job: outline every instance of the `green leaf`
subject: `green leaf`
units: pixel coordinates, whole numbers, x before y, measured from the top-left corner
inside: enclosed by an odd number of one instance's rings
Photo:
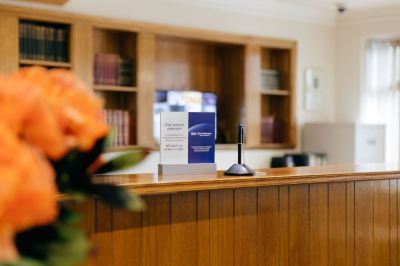
[[[80,229],[73,227],[63,225],[65,226],[58,226],[58,235],[61,241],[54,242],[49,246],[47,259],[49,266],[67,266],[74,265],[79,262],[81,262],[88,256],[91,246],[86,237]]]
[[[117,186],[104,184],[94,184],[95,193],[100,199],[102,201],[114,207],[120,208],[124,208],[130,210],[136,210],[136,211],[144,209],[144,203],[141,198],[125,189]]]
[[[43,266],[71,266],[81,262],[89,255],[91,248],[91,244],[81,229],[72,225],[72,220],[76,219],[68,216],[74,212],[67,210],[61,211],[61,213],[57,221],[51,224],[44,226],[35,227],[23,232],[17,234],[16,239],[16,243],[18,250],[23,257],[41,262]],[[28,264],[27,266],[32,266]]]
[[[77,212],[71,210],[65,207],[61,207],[60,210],[58,220],[63,223],[70,225],[78,224],[81,220],[81,214]]]
[[[11,263],[4,263],[0,262],[0,266],[45,266],[45,264],[36,260],[31,259],[29,258],[25,258],[23,257],[18,260],[18,261]]]
[[[96,172],[96,174],[102,174],[107,173],[112,171],[121,170],[132,166],[138,163],[143,160],[147,153],[145,151],[141,150],[137,150],[137,151],[126,153],[115,158],[109,161],[99,168]]]

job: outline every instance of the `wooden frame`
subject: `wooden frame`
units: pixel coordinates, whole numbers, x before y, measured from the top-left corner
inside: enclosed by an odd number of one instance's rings
[[[69,1],[70,0],[19,0],[22,1],[32,2],[46,4],[59,5],[63,5]]]
[[[296,41],[233,34],[138,22],[50,11],[4,5],[0,5],[0,73],[9,73],[17,70],[20,64],[18,46],[18,24],[20,20],[34,20],[57,23],[62,23],[70,25],[70,62],[66,65],[55,64],[51,62],[42,63],[43,66],[71,68],[75,72],[85,81],[92,86],[93,82],[93,56],[99,44],[98,37],[92,37],[98,30],[122,32],[131,32],[135,34],[135,45],[130,48],[136,51],[136,62],[135,85],[131,87],[102,86],[94,85],[93,89],[97,91],[108,91],[125,93],[130,92],[134,93],[137,126],[137,138],[136,145],[157,148],[152,136],[152,106],[156,87],[160,77],[157,73],[157,64],[160,40],[176,39],[180,42],[188,41],[185,47],[194,47],[191,43],[199,43],[211,49],[220,49],[216,52],[205,50],[205,58],[215,53],[220,61],[214,62],[214,58],[210,56],[211,68],[219,66],[218,78],[224,80],[225,84],[217,83],[213,86],[222,93],[221,104],[223,112],[219,113],[224,116],[230,125],[228,131],[233,133],[231,139],[235,138],[234,128],[239,121],[245,122],[247,129],[247,135],[246,142],[250,148],[293,148],[296,144],[295,94],[296,52]],[[263,59],[262,54],[263,49],[285,50],[289,57],[287,88],[283,91],[260,91],[260,71]],[[266,108],[264,103],[266,98],[286,99],[287,107],[283,116],[287,125],[287,135],[284,142],[274,143],[261,143],[261,132],[262,110]],[[235,82],[229,82],[229,76],[239,77]],[[221,62],[227,66],[238,65],[238,67],[220,67]],[[231,55],[235,55],[236,61],[230,61]],[[222,49],[217,47],[232,47],[232,49]],[[24,62],[32,64],[40,64],[37,62]],[[187,61],[192,65],[196,62]],[[202,88],[208,88],[206,83]],[[104,43],[99,45],[108,45]]]

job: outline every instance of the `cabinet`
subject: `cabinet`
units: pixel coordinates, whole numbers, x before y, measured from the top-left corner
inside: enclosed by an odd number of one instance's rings
[[[122,129],[125,137],[116,141],[114,149],[124,149],[139,145],[157,149],[157,144],[153,137],[153,106],[156,90],[180,90],[202,92],[214,92],[217,96],[217,117],[218,133],[225,136],[218,141],[222,144],[232,144],[236,142],[237,126],[240,121],[246,125],[246,140],[248,147],[261,148],[288,148],[296,146],[295,93],[296,41],[253,36],[248,36],[168,26],[74,14],[31,9],[0,4],[0,73],[10,73],[23,66],[38,65],[50,68],[62,68],[71,69],[80,77],[99,95],[104,98],[106,111],[123,114],[124,120],[130,124]],[[61,29],[65,32],[63,50],[65,54],[62,60],[51,60],[51,57],[29,58],[21,54],[21,46],[26,47],[20,41],[32,32],[21,29],[21,25],[28,23],[39,26],[46,36],[47,28]],[[265,73],[277,73],[278,79],[274,86],[265,88]],[[125,138],[128,131],[130,138]]]

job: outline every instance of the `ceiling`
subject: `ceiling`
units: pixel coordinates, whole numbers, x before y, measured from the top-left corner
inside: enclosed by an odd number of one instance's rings
[[[269,1],[276,2],[300,5],[312,7],[326,8],[327,9],[335,8],[338,3],[345,4],[348,8],[357,9],[361,9],[375,7],[392,6],[396,5],[400,6],[400,0],[264,0]]]
[[[211,11],[217,11],[241,13],[245,15],[306,22],[323,24],[328,25],[335,25],[338,20],[347,17],[354,12],[368,12],[376,15],[379,8],[391,11],[398,10],[396,16],[400,14],[400,0],[70,0],[64,5],[60,7],[56,7],[48,5],[34,4],[18,0],[0,0],[0,3],[7,3],[28,6],[38,6],[49,9],[56,10],[64,10],[79,13],[129,19],[134,18],[145,21],[146,19],[157,22],[162,23],[161,17],[172,17],[168,21],[180,19],[175,16],[191,16],[191,12],[180,13],[181,10],[193,10],[197,8],[202,11],[195,14],[205,13]],[[348,9],[344,16],[339,16],[336,7],[338,3],[344,3]]]

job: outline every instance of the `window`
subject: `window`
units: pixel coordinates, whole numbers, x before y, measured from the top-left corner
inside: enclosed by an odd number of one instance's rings
[[[399,111],[400,95],[399,91],[400,79],[400,42],[388,40],[368,40],[365,58],[365,85],[362,89],[361,106],[361,122],[369,124],[384,124],[386,127],[385,146],[385,162],[399,162],[400,145],[399,141],[400,135],[399,126],[400,128],[400,115]]]

